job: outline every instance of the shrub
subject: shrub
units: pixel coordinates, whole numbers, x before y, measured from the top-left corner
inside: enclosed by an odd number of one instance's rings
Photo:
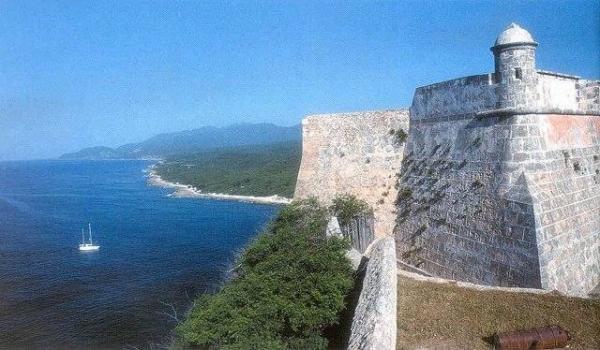
[[[353,217],[364,215],[369,215],[373,213],[372,208],[363,200],[359,199],[354,195],[345,194],[339,195],[333,199],[330,209],[334,215],[338,218],[340,225],[344,226],[348,224]]]
[[[400,145],[403,145],[405,142],[408,136],[408,135],[404,130],[400,128],[400,129],[394,131],[393,133],[395,142]]]
[[[352,286],[352,272],[350,264],[344,254],[349,245],[347,241],[334,237],[326,237],[327,211],[314,200],[296,202],[282,209],[278,216],[263,233],[249,246],[240,259],[240,275],[216,294],[200,296],[185,322],[176,328],[182,345],[204,348],[241,349],[325,349],[328,341],[322,336],[322,329],[337,323],[339,314],[344,308],[344,298]]]
[[[407,201],[412,198],[412,191],[410,188],[406,187],[401,187],[403,188],[399,189],[397,197],[395,203],[398,204],[403,203],[401,202]]]

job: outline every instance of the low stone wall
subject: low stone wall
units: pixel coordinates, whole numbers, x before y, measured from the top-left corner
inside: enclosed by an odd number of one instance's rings
[[[471,289],[481,291],[497,291],[517,293],[527,293],[539,295],[551,294],[555,294],[558,292],[543,289],[512,287],[489,286],[460,281],[459,280],[439,278],[440,277],[425,276],[422,274],[409,271],[399,270],[397,272],[398,276],[406,277],[414,280],[442,284],[448,284],[458,288]]]
[[[600,113],[600,82],[546,71],[537,71],[523,74],[532,74],[532,81],[524,82],[518,79],[512,81],[508,84],[503,84],[497,81],[493,73],[459,78],[416,88],[411,108],[411,121],[449,118],[488,111],[509,108],[527,110],[531,113],[589,114],[594,115]]]
[[[393,237],[385,237],[374,242],[370,250],[366,273],[363,283],[363,287],[356,307],[351,329],[348,349],[357,349],[390,350],[395,349],[397,326],[396,320],[397,280],[395,245]]]
[[[410,110],[411,116],[411,121],[421,120],[425,120],[433,118],[446,118],[452,115],[459,115],[473,113],[483,110],[495,109],[498,99],[496,93],[493,74],[485,74],[460,78],[434,84],[417,88],[414,95],[412,105]]]
[[[366,250],[373,241],[374,239],[374,218],[371,214],[367,216],[356,216],[349,220],[349,223],[340,227],[344,237],[348,237],[351,241],[352,247],[362,254],[364,254]]]

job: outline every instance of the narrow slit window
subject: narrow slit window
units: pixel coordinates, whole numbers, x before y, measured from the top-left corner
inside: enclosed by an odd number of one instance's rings
[[[522,78],[522,69],[520,68],[516,68],[515,71],[515,78],[521,80]]]

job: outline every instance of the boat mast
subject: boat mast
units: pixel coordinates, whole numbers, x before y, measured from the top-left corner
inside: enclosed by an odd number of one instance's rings
[[[94,244],[92,242],[92,234],[91,227],[91,223],[88,223],[89,227],[90,244],[90,245]]]
[[[83,227],[81,230],[82,236],[82,244],[85,244],[84,231]]]

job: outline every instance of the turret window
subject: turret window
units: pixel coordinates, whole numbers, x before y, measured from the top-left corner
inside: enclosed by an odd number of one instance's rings
[[[521,80],[522,78],[522,69],[520,68],[515,68],[515,78]]]

